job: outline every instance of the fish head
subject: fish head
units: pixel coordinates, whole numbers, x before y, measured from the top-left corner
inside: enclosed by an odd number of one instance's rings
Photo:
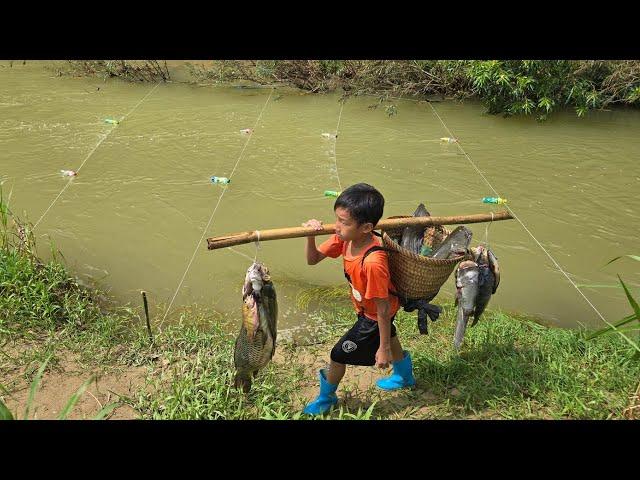
[[[451,235],[452,240],[451,245],[451,251],[458,255],[465,255],[469,246],[472,236],[472,232],[467,228],[463,226],[458,226]]]
[[[248,334],[250,338],[254,338],[258,330],[264,331],[266,328],[270,328],[271,324],[275,325],[275,320],[277,316],[277,303],[275,290],[272,283],[268,268],[263,264],[259,262],[255,262],[247,269],[243,291],[243,322]],[[275,339],[275,327],[273,327],[274,332],[272,334]]]
[[[442,242],[432,256],[434,258],[440,258],[440,259],[464,256],[467,254],[469,246],[472,236],[472,232],[467,228],[463,226],[459,226],[450,233]]]
[[[469,260],[464,260],[459,266],[456,272],[456,282],[458,302],[461,307],[466,311],[471,311],[473,308],[475,299],[478,291],[479,269],[478,265],[474,262]]]
[[[489,264],[488,253],[488,249],[484,245],[480,245],[472,249],[473,258],[475,262],[480,266]]]
[[[270,282],[270,277],[268,268],[260,262],[255,262],[247,269],[243,290],[243,298],[246,298],[249,294],[260,295],[260,294],[265,283]]]

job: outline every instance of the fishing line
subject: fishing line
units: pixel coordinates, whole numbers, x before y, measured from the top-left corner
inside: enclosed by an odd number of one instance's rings
[[[223,197],[227,190],[228,186],[225,186],[222,191],[219,197],[216,205],[211,215],[207,224],[203,230],[202,234],[196,245],[191,258],[180,281],[171,301],[159,325],[161,327],[167,316],[170,309],[173,304],[178,293],[192,264],[199,247],[203,240]],[[249,134],[247,139],[242,149],[231,173],[228,178],[231,179],[244,153],[263,114],[275,88],[272,88],[270,93],[255,123],[253,128]]]
[[[255,230],[256,236],[257,234],[257,239],[255,242],[256,252],[253,261],[255,263],[257,259],[259,248],[260,250],[260,232],[259,230]]]
[[[91,156],[97,149],[104,140],[118,127],[119,123],[117,123],[105,134],[104,134],[100,140],[87,156],[76,171],[79,172],[84,165]],[[73,180],[73,177],[70,177],[66,185],[62,189],[42,215],[39,220],[35,224],[33,229],[35,229],[64,192],[69,186]],[[159,83],[149,92],[125,115],[121,118],[119,122],[123,121],[130,114],[158,87]]]
[[[537,239],[519,218],[511,208],[505,204],[505,207],[522,226],[525,230],[550,259],[558,269],[567,279],[584,299],[607,325],[614,327],[611,323],[607,321],[599,311],[586,296],[558,263]],[[478,168],[463,148],[459,141],[456,143],[458,147],[471,164],[495,194],[499,197],[501,196]],[[440,116],[435,109],[430,101],[428,103],[431,108],[451,137],[455,138]],[[623,332],[619,332],[631,345],[636,345]]]
[[[236,250],[232,247],[227,247],[227,249],[228,249],[234,253],[235,253],[251,261],[255,261],[251,257],[241,252]]]
[[[341,193],[342,189],[338,168],[337,161],[337,141],[339,128],[344,105],[344,101],[341,101],[341,106],[338,120],[335,132],[333,155],[336,169],[336,175],[338,182],[339,186],[339,190]]]
[[[485,231],[485,236],[484,245],[487,247],[489,247],[488,238],[488,234],[489,228],[491,225],[494,219],[494,214],[492,210],[491,215],[491,220],[487,225]]]

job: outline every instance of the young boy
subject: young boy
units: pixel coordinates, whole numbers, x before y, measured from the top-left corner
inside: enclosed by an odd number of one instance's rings
[[[393,374],[376,382],[377,386],[384,390],[392,390],[415,385],[415,379],[413,375],[411,358],[408,352],[402,350],[393,321],[399,306],[399,299],[388,292],[396,290],[390,279],[386,252],[378,250],[366,254],[371,248],[382,245],[373,234],[373,229],[383,214],[384,199],[381,193],[368,184],[361,183],[349,187],[340,194],[333,207],[336,217],[335,234],[316,248],[315,237],[307,237],[306,250],[307,264],[315,265],[327,257],[336,258],[342,255],[345,276],[351,287],[351,298],[357,314],[357,322],[336,344],[331,351],[329,370],[319,370],[320,383],[320,395],[305,407],[304,413],[315,415],[324,413],[337,403],[336,390],[345,373],[346,365],[375,366],[386,369],[392,362]],[[312,219],[302,225],[322,230],[322,222]]]

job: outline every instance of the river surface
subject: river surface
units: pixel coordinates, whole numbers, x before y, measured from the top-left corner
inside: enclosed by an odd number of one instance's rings
[[[247,89],[170,83],[158,85],[88,78],[59,77],[42,62],[1,62],[0,73],[0,183],[13,211],[34,224],[40,253],[48,257],[50,240],[61,251],[72,272],[88,284],[99,286],[120,302],[140,305],[140,290],[147,290],[154,318],[174,321],[186,305],[196,305],[230,315],[240,311],[240,290],[246,270],[254,256],[268,265],[279,295],[281,329],[303,326],[313,320],[313,312],[298,307],[296,297],[310,288],[344,283],[340,261],[327,260],[313,267],[305,265],[304,238],[262,242],[258,251],[254,244],[213,251],[206,250],[206,237],[249,230],[297,226],[311,217],[333,223],[332,199],[324,198],[323,190],[337,190],[358,182],[372,183],[386,196],[385,216],[411,214],[422,201],[433,215],[471,214],[502,210],[500,206],[482,204],[481,198],[495,194],[456,145],[443,143],[438,139],[449,134],[428,103],[396,99],[397,114],[390,116],[374,97],[352,97],[342,105],[337,94],[306,94],[288,89]],[[639,263],[625,258],[605,267],[610,259],[623,254],[639,254],[638,227],[640,216],[640,111],[628,109],[594,112],[581,119],[571,112],[559,112],[542,124],[531,118],[506,118],[486,114],[480,103],[447,101],[431,104],[489,183],[508,203],[519,219],[490,224],[471,224],[475,244],[487,240],[499,259],[503,280],[489,307],[532,315],[547,323],[565,327],[604,325],[594,310],[530,236],[525,226],[579,287],[596,309],[611,323],[630,313],[630,307],[615,275],[620,274],[635,294],[640,293]],[[435,301],[451,299],[455,288],[451,277]],[[227,187],[210,183],[211,175],[232,177]],[[79,170],[79,175],[71,180],[59,173],[64,169]],[[105,123],[104,118],[123,119],[117,126]],[[326,139],[321,134],[337,132],[338,139]],[[239,132],[253,127],[252,136]]]

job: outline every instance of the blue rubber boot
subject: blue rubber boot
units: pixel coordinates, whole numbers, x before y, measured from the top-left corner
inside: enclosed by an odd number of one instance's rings
[[[329,383],[326,378],[326,374],[324,369],[319,370],[320,386],[320,393],[318,397],[304,408],[303,413],[311,415],[317,415],[322,414],[329,410],[334,405],[339,401],[335,393],[337,389],[338,385]]]
[[[388,377],[383,378],[376,381],[376,386],[383,390],[389,391],[412,386],[416,383],[412,370],[412,364],[411,357],[408,351],[404,350],[404,359],[396,362],[392,362],[393,370],[393,374]]]

